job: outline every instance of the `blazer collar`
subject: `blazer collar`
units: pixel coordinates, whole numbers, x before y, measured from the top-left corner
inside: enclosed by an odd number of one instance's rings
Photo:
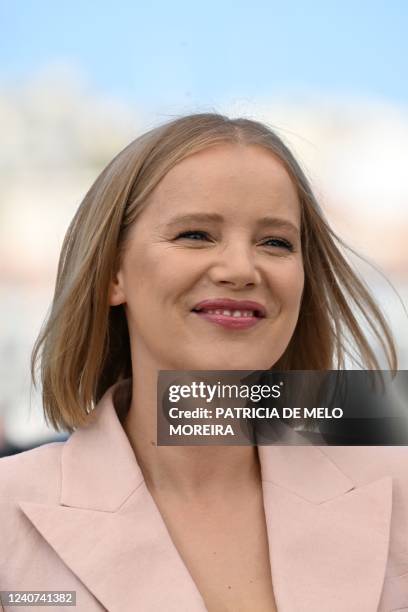
[[[114,405],[113,392],[126,389],[127,380],[110,388],[97,405],[94,422],[72,434],[62,451],[62,483],[60,503],[56,506],[21,501],[20,506],[25,514],[65,563],[109,612],[130,612],[135,606],[147,612],[162,609],[172,612],[206,612],[204,602],[170,537],[163,520],[148,490]],[[258,450],[262,474],[263,494],[274,592],[279,612],[298,610],[305,612],[347,612],[378,609],[387,560],[392,498],[391,478],[384,478],[359,487],[335,465],[321,447],[305,446],[259,446]]]
[[[94,419],[90,424],[74,432],[63,447],[62,456],[62,474],[61,505],[93,510],[115,512],[123,503],[144,481],[143,476],[120,420],[120,412],[124,411],[121,400],[125,399],[132,380],[128,379],[110,387],[101,399],[94,411]]]
[[[322,447],[304,446],[270,446],[258,448],[263,478],[263,494],[274,592],[279,611],[330,612],[357,612],[378,610],[387,564],[392,506],[392,478],[388,477],[357,487],[331,460]],[[350,452],[346,446],[344,452]]]

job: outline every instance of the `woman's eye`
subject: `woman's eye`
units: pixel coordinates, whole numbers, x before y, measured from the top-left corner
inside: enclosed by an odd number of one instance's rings
[[[179,240],[183,239],[198,242],[204,241],[211,242],[211,237],[207,232],[198,230],[189,230],[181,233],[176,236],[175,240]],[[280,238],[270,238],[261,243],[261,246],[265,246],[275,248],[285,249],[293,253],[294,248],[292,244],[288,240]]]
[[[293,252],[294,248],[292,244],[288,241],[284,239],[278,238],[270,238],[263,242],[262,245],[281,248],[285,248],[291,252]]]
[[[207,233],[202,231],[186,231],[176,236],[176,239],[186,238],[185,239],[200,241],[201,240],[209,240],[209,237]]]

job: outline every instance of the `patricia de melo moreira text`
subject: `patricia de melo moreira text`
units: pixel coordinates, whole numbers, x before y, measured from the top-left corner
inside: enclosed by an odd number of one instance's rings
[[[213,409],[202,407],[196,407],[192,409],[181,409],[175,405],[169,409],[168,415],[170,419],[179,420],[193,420],[201,421],[206,420],[277,419],[341,419],[344,411],[338,407],[331,408],[325,407],[282,407],[278,409],[274,407],[217,407]],[[255,402],[268,398],[278,399],[281,394],[281,388],[283,384],[270,386],[266,385],[224,385],[220,383],[213,385],[194,382],[189,385],[171,385],[169,389],[169,399],[171,403],[176,403],[183,399],[197,398],[208,403],[218,399],[248,399]],[[231,423],[213,423],[170,424],[170,435],[192,435],[196,436],[205,435],[235,435],[232,425]]]

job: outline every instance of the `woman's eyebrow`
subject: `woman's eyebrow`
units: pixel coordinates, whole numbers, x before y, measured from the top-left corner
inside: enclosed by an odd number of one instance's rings
[[[256,222],[259,227],[272,227],[280,229],[287,229],[297,234],[301,233],[300,232],[300,228],[294,223],[287,219],[279,217],[269,216],[264,216]]]
[[[171,219],[161,225],[170,229],[174,227],[191,223],[204,222],[215,222],[220,223],[224,220],[221,214],[213,213],[191,213],[187,214],[181,214],[171,218]]]

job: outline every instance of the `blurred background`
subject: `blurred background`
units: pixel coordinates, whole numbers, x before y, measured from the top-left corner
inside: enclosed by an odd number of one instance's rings
[[[1,30],[0,65],[0,313],[0,456],[23,450],[57,438],[44,424],[39,393],[30,388],[29,355],[51,302],[59,252],[67,225],[84,195],[105,164],[123,147],[145,130],[183,113],[213,111],[265,120],[295,151],[312,183],[329,220],[345,240],[375,266],[353,259],[383,307],[397,339],[401,369],[408,369],[408,320],[405,309],[408,302],[408,80],[406,61],[408,54],[408,3],[403,0],[351,2],[256,0],[250,3],[239,0],[201,3],[157,0],[149,2],[53,2],[45,0],[2,1],[0,7]]]

